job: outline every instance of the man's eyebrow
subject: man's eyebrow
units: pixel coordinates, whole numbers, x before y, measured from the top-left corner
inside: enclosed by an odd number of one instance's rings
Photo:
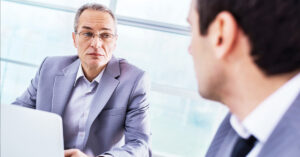
[[[83,29],[93,30],[91,27],[87,26],[82,26]],[[113,31],[111,30],[113,29],[109,28],[103,27],[105,28],[101,28],[101,30],[106,30]]]
[[[103,30],[110,30],[111,31],[113,29],[109,28],[104,28],[106,27],[100,29]]]
[[[83,30],[84,29],[94,30],[90,27],[86,26],[82,26]]]

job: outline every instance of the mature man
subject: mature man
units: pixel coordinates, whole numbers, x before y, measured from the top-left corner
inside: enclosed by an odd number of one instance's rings
[[[193,0],[188,18],[192,31],[192,39],[189,51],[193,58],[198,84],[199,93],[205,98],[221,102],[229,108],[230,112],[220,126],[206,155],[208,157],[252,157],[256,156],[263,157],[293,157],[300,156],[300,66],[300,1],[294,0],[278,0],[274,1],[260,0]]]
[[[147,93],[148,87],[144,72],[136,67],[128,63],[124,60],[115,58],[112,54],[116,46],[117,35],[116,32],[116,19],[112,12],[104,6],[97,4],[87,4],[78,9],[75,17],[73,38],[74,44],[78,51],[78,56],[49,57],[44,60],[30,85],[23,95],[16,100],[14,104],[51,112],[61,115],[63,120],[64,137],[65,157],[107,156],[122,157],[130,156],[141,157],[146,157],[151,156],[149,145],[150,132],[149,129],[148,112],[149,104],[147,98]]]

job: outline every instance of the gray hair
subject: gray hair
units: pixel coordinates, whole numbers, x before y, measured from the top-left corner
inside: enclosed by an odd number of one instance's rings
[[[115,23],[115,27],[117,26],[117,21],[114,14],[113,13],[110,9],[100,4],[94,3],[89,3],[85,4],[78,9],[75,16],[74,25],[74,32],[77,33],[78,23],[80,15],[84,12],[83,11],[88,9],[104,12],[110,14],[113,19]],[[116,30],[115,33],[117,32],[117,28],[114,29]]]

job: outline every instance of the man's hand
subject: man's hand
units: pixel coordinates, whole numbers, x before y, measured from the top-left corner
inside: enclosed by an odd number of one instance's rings
[[[87,155],[82,152],[78,149],[69,149],[64,151],[64,156],[67,157],[89,157]]]

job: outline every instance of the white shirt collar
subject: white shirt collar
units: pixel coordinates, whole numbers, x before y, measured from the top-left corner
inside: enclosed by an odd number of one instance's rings
[[[247,138],[251,135],[255,136],[259,142],[265,143],[268,138],[271,134],[282,117],[291,105],[296,98],[300,91],[300,73],[299,73],[272,94],[268,97],[253,111],[246,117],[242,123],[239,121],[235,115],[231,115],[230,122],[234,130],[243,138]]]
[[[74,85],[75,86],[79,78],[83,77],[86,81],[87,80],[83,72],[82,68],[82,64],[81,63],[78,69],[77,75],[75,80]],[[100,83],[100,81],[104,72],[106,68],[106,66],[97,76],[92,82],[89,83],[91,84],[95,82]]]

